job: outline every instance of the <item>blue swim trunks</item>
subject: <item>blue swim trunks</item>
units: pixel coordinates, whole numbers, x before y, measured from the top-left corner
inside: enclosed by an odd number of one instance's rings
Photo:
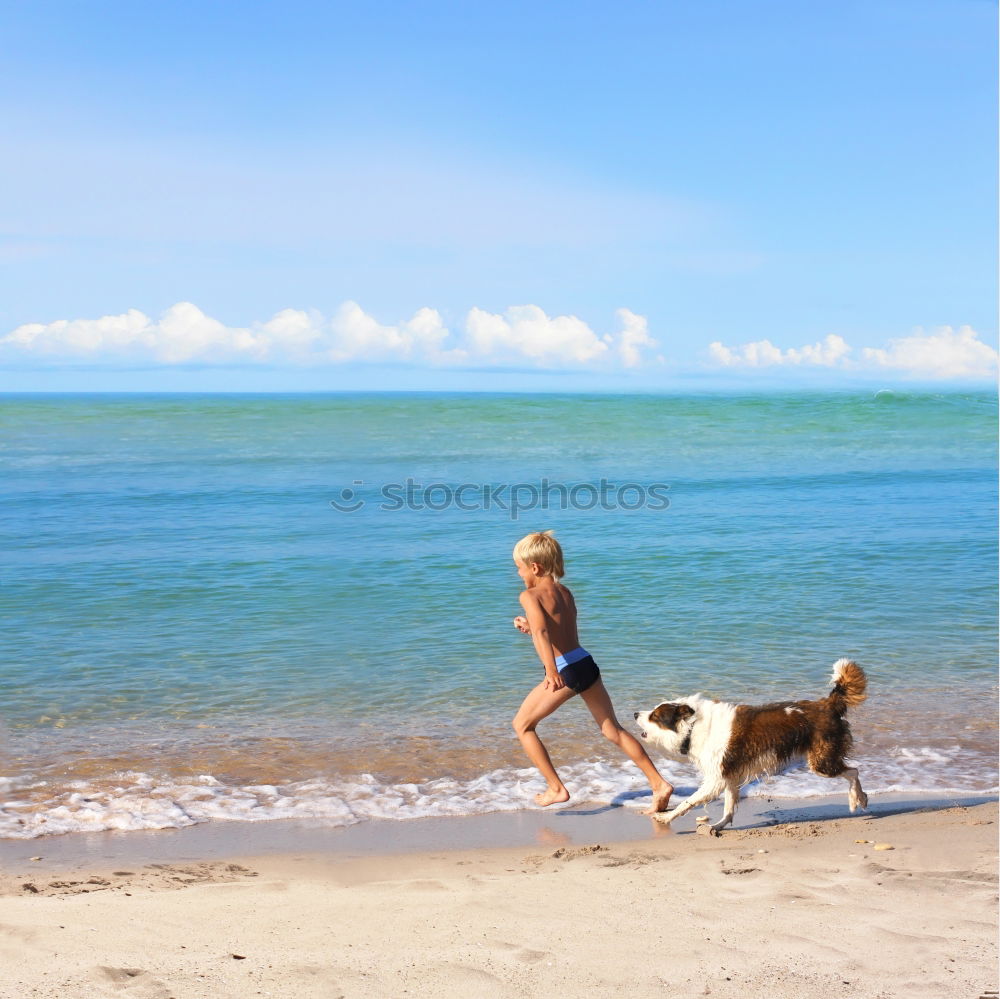
[[[581,646],[571,651],[555,657],[555,663],[560,675],[567,687],[579,694],[590,688],[600,677],[600,671],[592,657]]]

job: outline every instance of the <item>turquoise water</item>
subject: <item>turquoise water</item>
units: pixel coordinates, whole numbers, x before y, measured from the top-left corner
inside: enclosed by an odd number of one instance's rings
[[[203,817],[190,800],[211,802],[212,817],[265,817],[281,806],[340,822],[380,815],[402,792],[410,811],[517,806],[500,788],[527,779],[508,720],[540,672],[531,644],[511,627],[520,585],[509,553],[528,530],[554,528],[567,554],[567,578],[581,611],[581,638],[600,664],[622,719],[666,697],[700,691],[727,699],[756,700],[821,695],[833,660],[851,655],[868,670],[872,695],[853,720],[859,751],[875,787],[983,789],[996,786],[997,405],[993,394],[809,394],[746,396],[396,395],[4,397],[0,406],[1,547],[0,698],[7,802],[0,805],[0,835],[67,829],[157,823],[168,802],[193,821]],[[601,744],[582,706],[573,704],[549,721],[554,753],[595,796],[626,772]],[[551,509],[510,511],[511,485],[524,504],[547,482]],[[414,503],[395,510],[409,480]],[[558,509],[562,486],[578,508]],[[461,484],[463,509],[445,502]],[[607,502],[588,508],[604,482]],[[817,779],[794,774],[801,790]]]

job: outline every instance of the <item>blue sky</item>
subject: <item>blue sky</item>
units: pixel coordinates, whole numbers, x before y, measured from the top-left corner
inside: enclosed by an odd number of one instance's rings
[[[996,372],[996,7],[985,0],[870,2],[445,3],[59,3],[0,3],[0,33],[5,38],[0,102],[7,153],[0,164],[0,390],[457,388],[616,389],[990,382]]]

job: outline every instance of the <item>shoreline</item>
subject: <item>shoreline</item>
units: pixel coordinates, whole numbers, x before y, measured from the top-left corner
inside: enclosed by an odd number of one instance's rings
[[[320,820],[288,819],[209,821],[181,828],[147,830],[76,832],[30,839],[0,839],[0,873],[16,869],[45,870],[72,870],[103,862],[111,864],[165,863],[270,856],[293,853],[324,855],[341,861],[436,851],[454,851],[555,846],[575,847],[599,841],[621,844],[640,843],[696,834],[697,818],[720,804],[693,810],[667,827],[641,812],[644,796],[639,794],[632,806],[616,803],[573,801],[559,810],[535,808],[455,816],[368,820],[347,826],[326,825]],[[780,825],[837,820],[863,822],[892,815],[977,806],[997,801],[996,794],[894,792],[871,796],[868,810],[850,815],[845,794],[791,798],[759,793],[740,799],[733,827],[723,832],[723,838],[745,830],[764,829]]]

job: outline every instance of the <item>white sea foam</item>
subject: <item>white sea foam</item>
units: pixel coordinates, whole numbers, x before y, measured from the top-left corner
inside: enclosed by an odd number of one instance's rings
[[[961,746],[955,745],[942,751],[927,747],[920,747],[913,749],[906,747],[894,747],[890,752],[894,758],[905,763],[914,764],[947,764],[957,757],[962,750]]]
[[[368,773],[337,781],[315,779],[280,785],[229,785],[208,774],[181,782],[159,779],[144,773],[128,772],[106,781],[72,781],[58,788],[50,783],[0,777],[0,838],[28,839],[63,833],[178,828],[211,821],[311,820],[334,828],[371,820],[398,820],[434,816],[456,816],[523,809],[541,785],[536,771],[527,769],[498,769],[468,781],[444,777],[421,783],[383,784]],[[890,759],[857,761],[868,794],[883,792],[996,793],[998,788],[955,766],[961,759],[961,746],[946,750],[897,748]],[[588,761],[564,768],[563,776],[577,801],[643,805],[648,795],[644,780],[629,764]],[[744,794],[796,798],[840,793],[845,786],[799,768],[749,785]],[[672,774],[679,796],[693,792],[698,777],[693,770],[682,768]]]

